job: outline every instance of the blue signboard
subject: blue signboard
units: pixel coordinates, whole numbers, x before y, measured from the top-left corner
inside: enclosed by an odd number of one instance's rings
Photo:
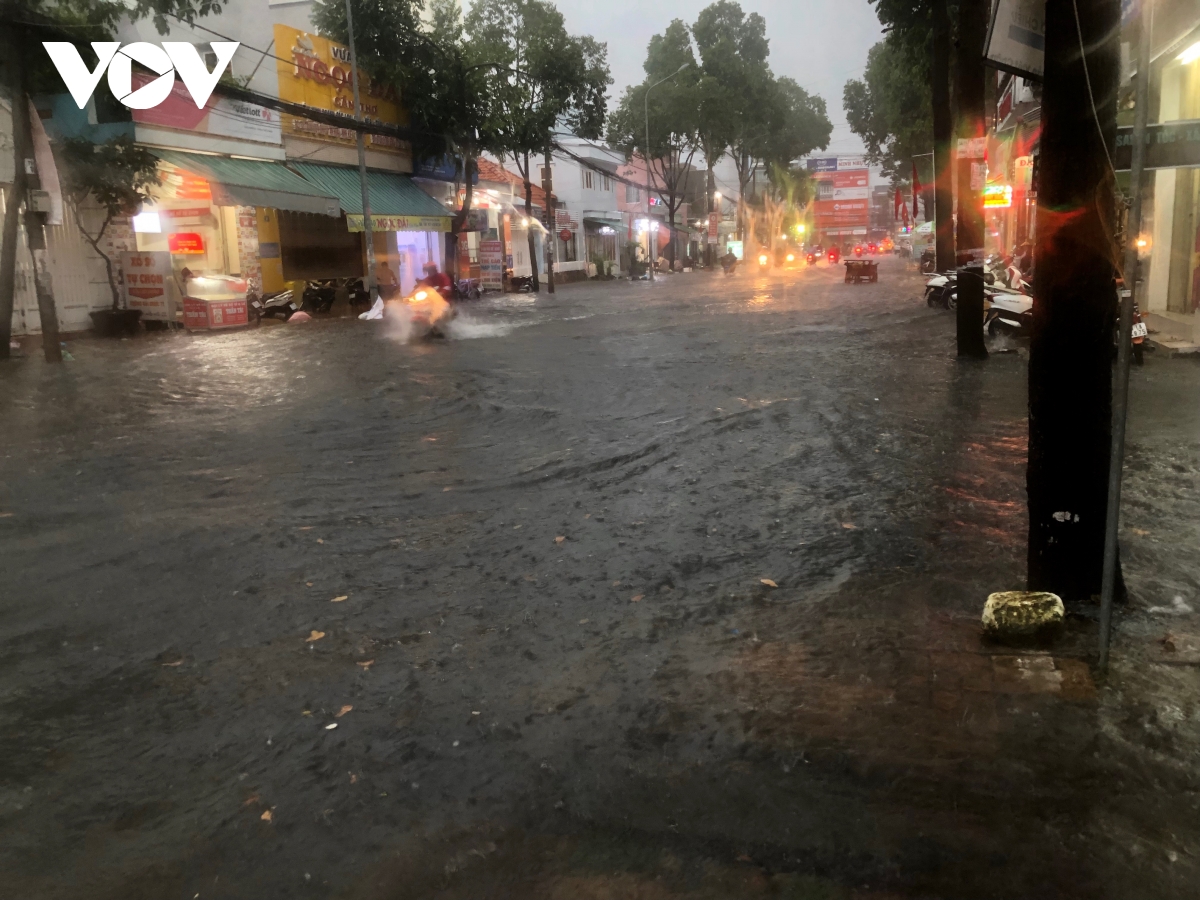
[[[838,167],[838,157],[831,157],[829,158],[811,158],[806,161],[808,171],[827,172],[837,171]]]
[[[432,158],[416,161],[413,173],[414,177],[450,182],[461,179],[461,162],[448,154],[440,158]],[[472,184],[477,184],[479,179],[477,170],[472,180]]]

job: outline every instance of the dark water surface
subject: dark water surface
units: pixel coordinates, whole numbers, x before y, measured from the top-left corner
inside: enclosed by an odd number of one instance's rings
[[[1200,885],[1200,620],[1200,365],[1152,357],[1135,375],[1123,546],[1133,602],[1121,621],[1112,677],[1096,683],[1094,611],[1080,610],[1054,652],[1021,654],[980,644],[978,616],[989,591],[1022,587],[1024,564],[1025,353],[1021,343],[981,364],[955,361],[951,314],[924,307],[919,277],[886,259],[879,284],[850,286],[824,267],[763,279],[685,275],[654,284],[568,285],[555,295],[479,302],[446,343],[394,343],[377,323],[331,320],[223,335],[72,342],[73,361],[54,371],[32,357],[0,368],[0,895],[27,898],[834,898],[1187,898]]]

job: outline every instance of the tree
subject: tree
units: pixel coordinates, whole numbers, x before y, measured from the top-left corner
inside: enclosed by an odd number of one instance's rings
[[[498,142],[488,127],[493,118],[489,106],[488,79],[491,67],[476,61],[465,38],[460,4],[452,0],[432,0],[427,21],[420,18],[421,0],[389,0],[385,3],[354,1],[356,52],[364,71],[381,83],[393,86],[403,98],[411,125],[418,135],[411,148],[416,159],[439,159],[447,155],[454,157],[465,185],[464,199],[451,224],[455,235],[465,226],[471,206],[478,157],[485,151],[498,149]],[[322,33],[342,42],[348,40],[344,0],[318,0],[313,9],[313,20]]]
[[[548,0],[475,0],[465,22],[465,30],[474,58],[494,69],[488,81],[489,110],[488,131],[493,135],[497,155],[512,157],[524,182],[526,217],[532,221],[532,187],[530,158],[549,151],[556,127],[561,123],[583,138],[598,138],[603,127],[606,89],[611,82],[605,45],[585,37],[573,37],[566,32],[562,15]],[[534,288],[539,287],[534,235],[530,229],[528,237]],[[547,217],[552,217],[551,198],[547,197]]]
[[[1085,601],[1100,593],[1111,444],[1113,332],[1117,303],[1115,293],[1115,180],[1106,149],[1115,146],[1119,61],[1119,0],[1078,0],[1078,21],[1072,0],[1048,0],[1045,24],[1045,73],[1038,183],[1037,237],[1032,336],[1029,363],[1029,452],[1027,483],[1029,513],[1028,588],[1051,591],[1070,601]],[[1118,567],[1117,596],[1124,593]]]
[[[774,81],[767,62],[769,51],[765,19],[757,13],[746,14],[735,0],[718,0],[700,12],[692,30],[704,73],[721,86],[723,94],[720,108],[732,117],[722,131],[739,178],[738,229],[740,237],[744,231],[745,195],[758,162],[770,124],[762,112],[771,104]]]
[[[700,146],[698,131],[700,93],[697,68],[687,24],[677,19],[672,21],[664,33],[651,38],[644,67],[648,78],[641,84],[628,88],[609,122],[608,141],[623,150],[629,158],[639,154],[646,163],[650,188],[660,196],[667,208],[670,239],[666,250],[672,268],[676,258],[676,217],[686,198],[693,169],[691,163]],[[652,263],[655,248],[651,246]]]
[[[23,160],[30,152],[30,126],[27,96],[35,91],[61,89],[61,80],[44,52],[24,52],[44,40],[69,40],[76,43],[85,61],[95,64],[89,41],[111,39],[117,25],[125,18],[152,16],[160,33],[167,32],[168,16],[191,24],[200,16],[221,11],[221,0],[25,0],[0,0],[0,61],[5,64],[13,115],[15,178],[6,195],[6,213],[0,238],[0,360],[10,357],[11,326],[15,288],[15,268],[20,207],[28,190],[36,185],[25,172]],[[27,243],[34,260],[35,283],[43,332],[43,351],[47,361],[62,361],[57,334],[57,318],[49,279],[43,215],[25,209]]]
[[[863,79],[847,81],[843,93],[843,104],[850,129],[863,140],[870,161],[881,165],[884,175],[895,181],[907,180],[913,158],[928,153],[932,136],[932,110],[928,54],[914,51],[913,46],[892,33],[870,49]]]
[[[982,151],[976,159],[959,153],[957,168],[958,200],[957,230],[958,262],[956,321],[957,356],[979,359],[987,358],[988,354],[983,338],[984,308],[983,252],[984,232],[983,189],[985,180],[986,166]],[[985,0],[963,0],[959,4],[957,70],[958,118],[958,137],[980,143],[986,134],[985,113],[985,80],[983,59],[988,10]]]
[[[928,74],[930,88],[932,141],[934,155],[933,180],[935,203],[937,265],[938,271],[949,271],[955,264],[952,206],[953,202],[953,172],[950,152],[953,128],[950,88],[950,65],[952,32],[950,15],[957,11],[957,4],[942,0],[873,0],[879,20],[891,38],[892,34],[917,57],[930,59]]]
[[[102,247],[103,236],[114,218],[133,214],[145,202],[151,199],[150,189],[159,183],[157,159],[152,153],[138,146],[128,136],[121,136],[101,145],[84,138],[68,139],[62,150],[64,165],[64,193],[80,232],[105,263],[107,276],[112,296],[112,311],[120,309],[120,294],[112,258]],[[84,222],[83,205],[89,197],[94,198],[105,215],[95,234],[91,233]]]

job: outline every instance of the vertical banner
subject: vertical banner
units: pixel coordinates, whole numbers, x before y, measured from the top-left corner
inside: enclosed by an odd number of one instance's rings
[[[503,290],[503,254],[501,241],[480,241],[479,246],[479,260],[481,285],[484,289],[495,290]]]
[[[142,311],[142,320],[166,321],[170,322],[175,320],[174,284],[170,253],[165,251],[148,251],[136,252],[124,251],[120,255],[126,309]]]

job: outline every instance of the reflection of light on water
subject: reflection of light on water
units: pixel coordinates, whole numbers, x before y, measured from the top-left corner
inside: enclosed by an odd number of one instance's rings
[[[773,296],[769,293],[758,293],[749,298],[747,302],[748,306],[755,308],[761,308],[770,304],[773,300]]]

